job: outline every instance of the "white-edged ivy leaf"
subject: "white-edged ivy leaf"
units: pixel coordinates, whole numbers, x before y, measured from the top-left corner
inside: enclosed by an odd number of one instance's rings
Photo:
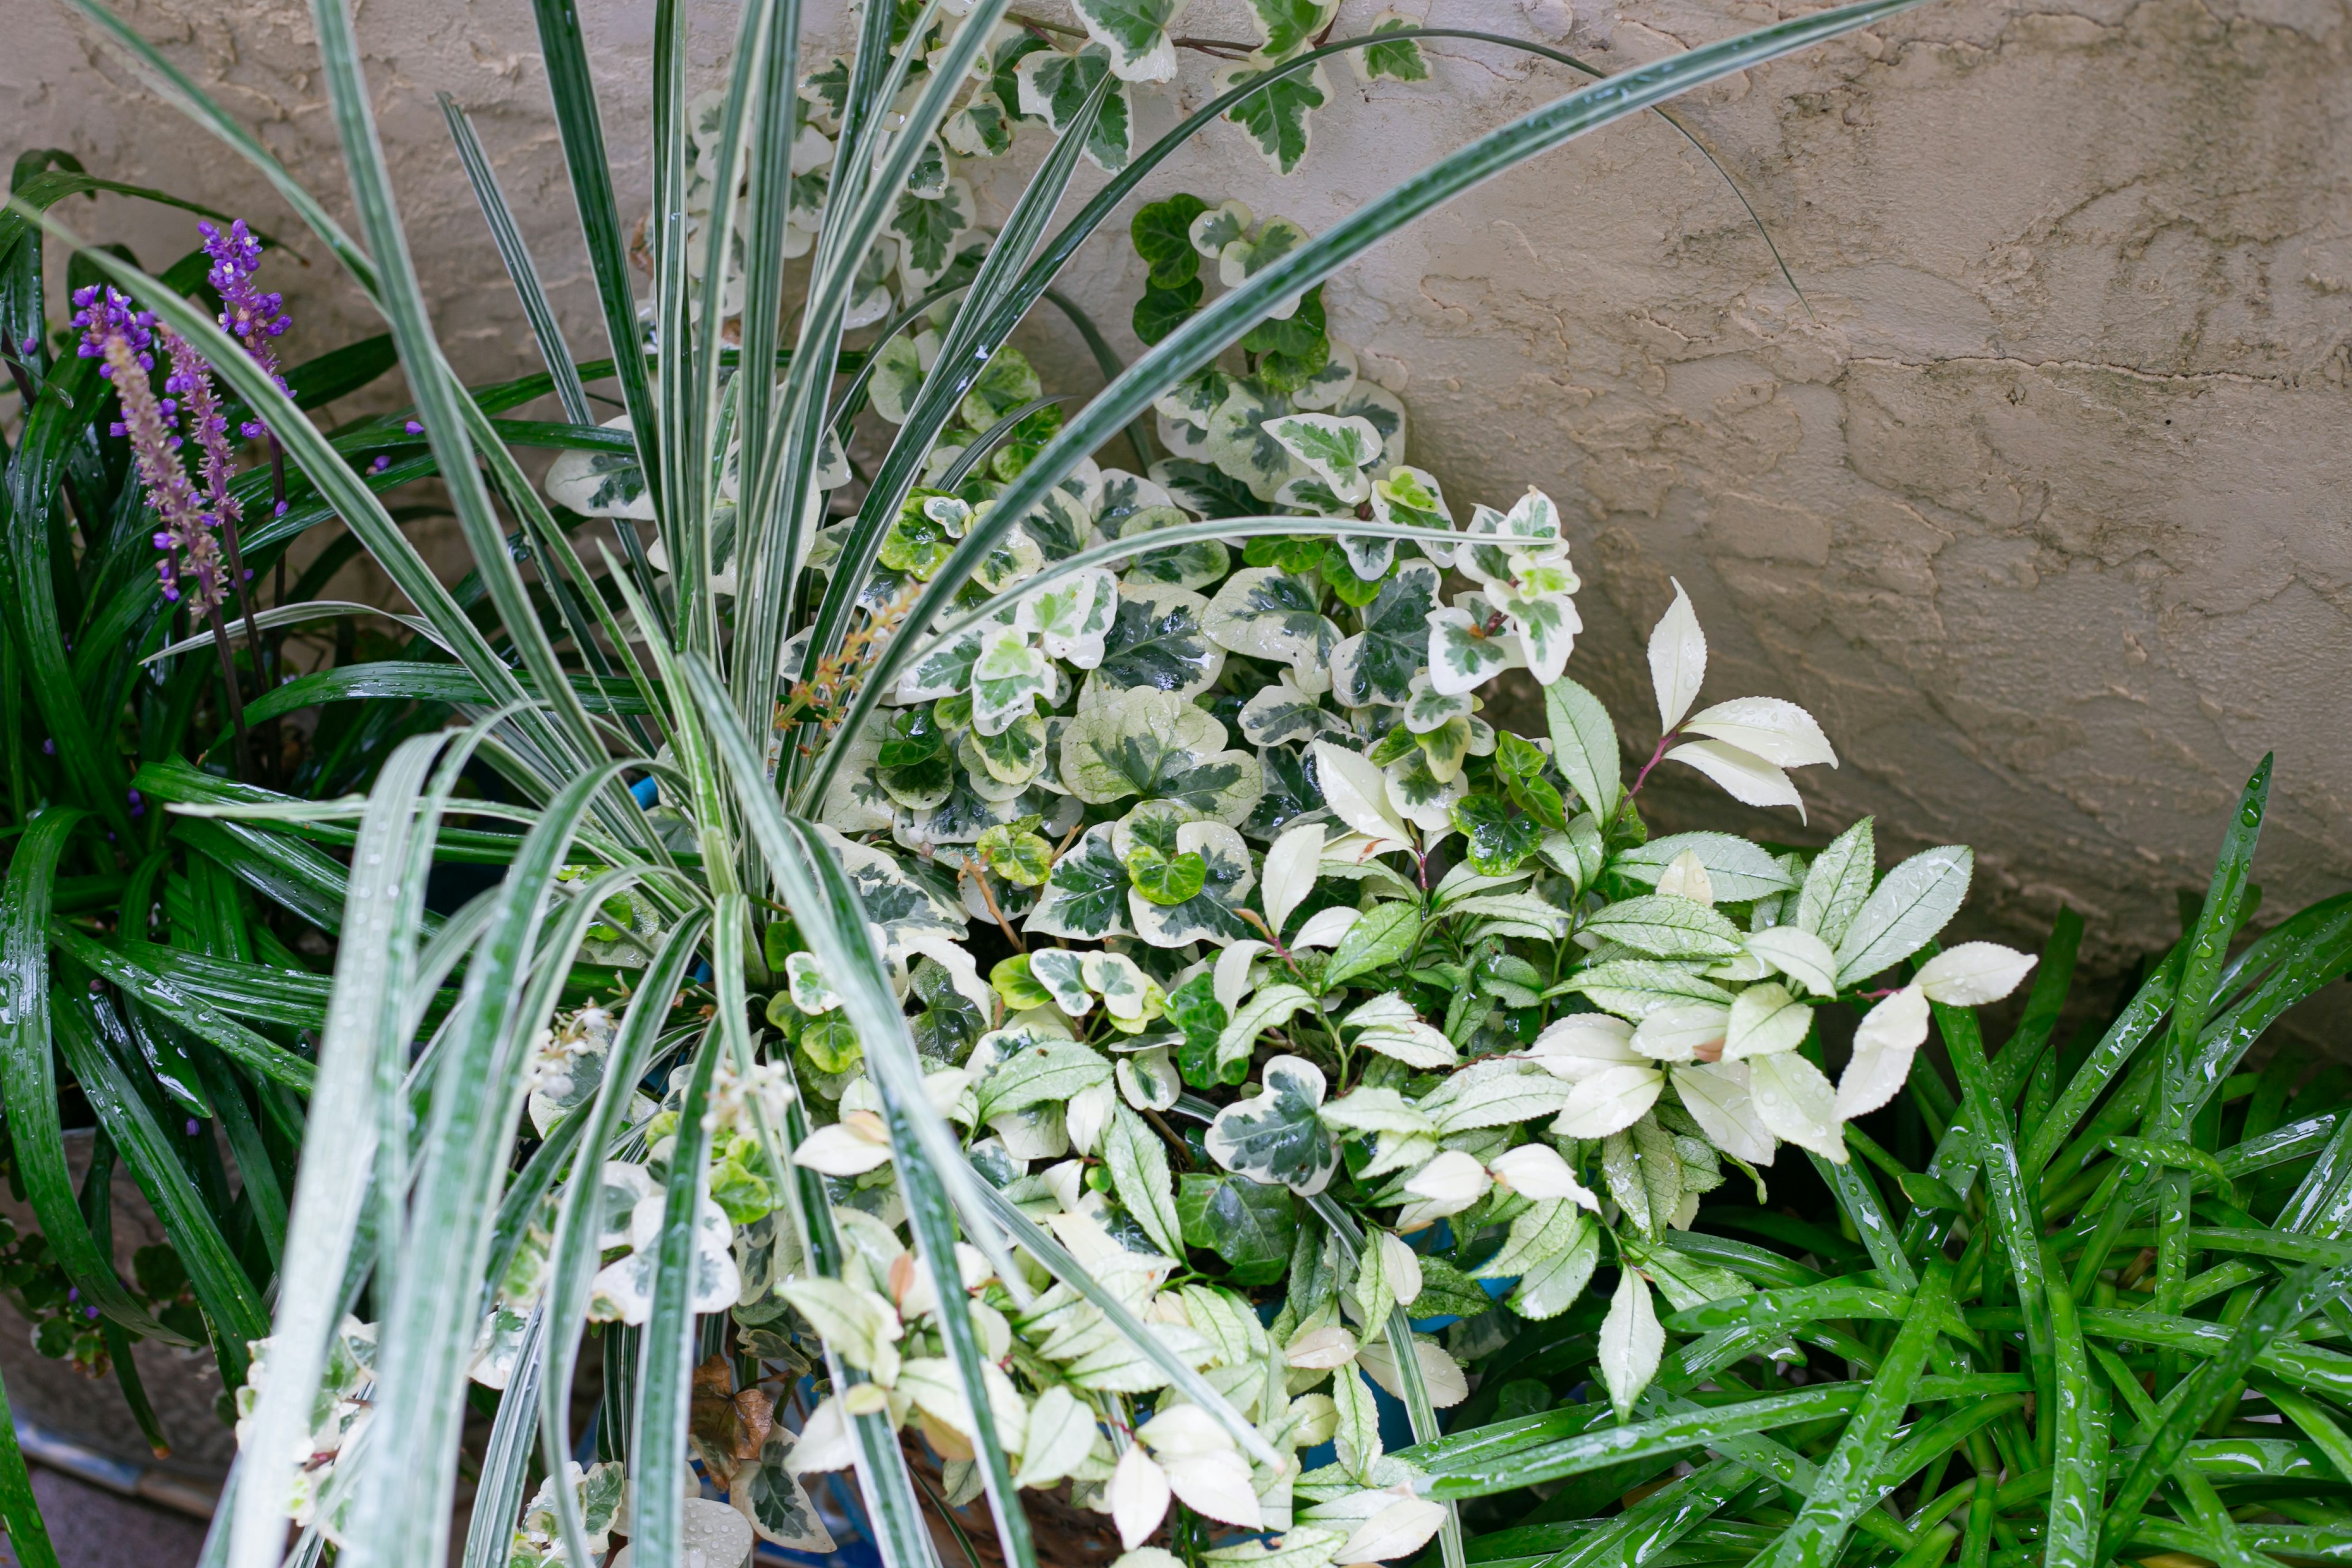
[[[919,196],[910,191],[900,194],[888,229],[900,242],[900,264],[911,289],[925,289],[944,274],[954,258],[959,237],[973,226],[976,205],[969,184],[960,179],[950,179],[934,196]]]
[[[1383,444],[1379,432],[1367,419],[1311,413],[1285,416],[1267,422],[1267,430],[1297,459],[1324,481],[1339,502],[1350,508],[1368,499],[1372,485],[1369,468],[1381,458]]]
[[[1337,7],[1335,0],[1251,0],[1251,13],[1263,42],[1259,52],[1267,61],[1281,61],[1298,52],[1326,26]]]
[[[1079,940],[1097,940],[1109,935],[1132,933],[1128,922],[1129,879],[1127,870],[1112,848],[1113,824],[1104,823],[1090,826],[1076,844],[1056,860],[1035,907],[1024,922],[1024,931],[1033,934]]]
[[[1349,58],[1360,79],[1368,82],[1381,78],[1411,82],[1429,79],[1430,69],[1417,43],[1409,36],[1349,52]],[[1375,17],[1370,32],[1375,36],[1422,26],[1421,21],[1394,11],[1384,11]]]
[[[1286,175],[1295,170],[1306,155],[1310,141],[1308,115],[1329,102],[1330,82],[1320,60],[1306,71],[1290,73],[1244,97],[1226,112],[1226,119],[1243,127],[1267,162],[1277,173]],[[1213,77],[1214,89],[1221,94],[1267,76],[1267,68],[1242,62],[1220,68]]]
[[[1110,53],[1099,44],[1090,43],[1076,56],[1047,47],[1021,57],[1014,69],[1021,112],[1040,118],[1058,135],[1072,123],[1097,85],[1111,68]],[[1087,133],[1084,153],[1087,159],[1109,174],[1124,167],[1133,151],[1133,107],[1128,83],[1116,81]]]
[[[1282,400],[1253,377],[1232,382],[1225,399],[1213,413],[1202,439],[1205,457],[1221,471],[1245,487],[1258,501],[1270,501],[1295,469],[1288,450],[1265,428],[1268,421],[1287,411]]]
[[[1037,698],[1050,695],[1054,686],[1054,668],[1044,651],[1031,644],[1027,635],[1016,626],[990,628],[983,636],[981,652],[972,668],[972,725],[983,735],[998,735],[1021,720],[1034,718]]]
[[[1965,900],[1973,870],[1973,852],[1966,847],[1945,846],[1920,852],[1890,870],[1855,912],[1836,949],[1839,984],[1845,985],[1885,971],[1909,956],[1943,929]]]
[[[1247,657],[1289,664],[1294,686],[1303,692],[1316,693],[1330,689],[1328,667],[1338,640],[1338,628],[1319,612],[1318,592],[1307,580],[1286,574],[1275,566],[1247,567],[1233,574],[1207,604],[1202,625],[1207,636],[1217,645]]]
[[[1151,689],[1188,699],[1208,689],[1223,670],[1226,653],[1204,629],[1211,602],[1198,594],[1171,584],[1122,584],[1093,681],[1112,690]]]
[[[1497,674],[1526,665],[1526,655],[1517,637],[1498,625],[1490,626],[1486,618],[1458,604],[1454,606],[1431,609],[1426,617],[1429,633],[1427,658],[1431,687],[1443,695],[1468,694]]]
[[[1178,859],[1193,858],[1202,867],[1201,885],[1190,896],[1173,903],[1143,897],[1139,886],[1130,893],[1130,917],[1139,936],[1153,946],[1173,950],[1197,941],[1221,944],[1250,938],[1253,928],[1237,912],[1256,882],[1246,844],[1234,827],[1217,820],[1184,823],[1177,829],[1174,842]]]
[[[1321,707],[1319,698],[1300,691],[1286,678],[1262,688],[1245,702],[1237,719],[1244,738],[1254,745],[1265,746],[1307,740],[1341,729],[1335,717]]]
[[[1331,652],[1332,690],[1340,701],[1351,707],[1403,705],[1432,653],[1432,617],[1439,584],[1439,571],[1428,562],[1410,562],[1399,568],[1361,612],[1363,630],[1339,643]]]
[[[1317,1115],[1328,1088],[1321,1069],[1296,1056],[1276,1056],[1265,1064],[1259,1094],[1223,1108],[1204,1135],[1207,1151],[1224,1169],[1260,1182],[1278,1183],[1303,1195],[1313,1196],[1327,1185],[1338,1164],[1337,1143]]]
[[[1176,74],[1176,58],[1169,29],[1184,7],[1185,0],[1074,0],[1074,5],[1089,36],[1109,51],[1111,70],[1124,82],[1155,82],[1168,80]]]
[[[1176,801],[1205,817],[1235,826],[1247,817],[1264,791],[1258,759],[1247,752],[1224,750],[1225,730],[1214,718],[1176,693],[1143,688],[1123,692],[1077,715],[1064,734],[1061,774],[1064,784],[1081,800],[1099,805],[1128,798]]]

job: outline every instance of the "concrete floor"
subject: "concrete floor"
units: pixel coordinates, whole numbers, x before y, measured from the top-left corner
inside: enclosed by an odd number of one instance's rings
[[[128,1499],[49,1469],[36,1467],[31,1469],[33,1487],[62,1568],[189,1568],[197,1562],[205,1532],[203,1521]],[[18,1561],[4,1537],[0,1537],[0,1564],[16,1568]]]

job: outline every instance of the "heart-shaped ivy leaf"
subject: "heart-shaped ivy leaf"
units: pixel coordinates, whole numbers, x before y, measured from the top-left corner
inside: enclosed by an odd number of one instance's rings
[[[1181,904],[1199,894],[1207,878],[1207,864],[1197,852],[1170,856],[1149,845],[1139,845],[1129,855],[1126,864],[1134,889],[1153,904],[1165,907]]]
[[[1279,1184],[1309,1197],[1324,1190],[1338,1163],[1337,1142],[1317,1115],[1328,1088],[1322,1070],[1302,1058],[1286,1055],[1273,1058],[1265,1065],[1260,1093],[1221,1110],[1204,1138],[1209,1153],[1225,1169],[1255,1181]]]

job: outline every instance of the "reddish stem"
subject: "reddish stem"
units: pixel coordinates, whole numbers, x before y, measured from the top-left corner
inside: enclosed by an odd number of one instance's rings
[[[1667,731],[1659,740],[1652,756],[1643,766],[1627,795],[1628,800],[1638,794],[1650,773],[1664,757],[1670,746],[1679,736],[1679,727]]]

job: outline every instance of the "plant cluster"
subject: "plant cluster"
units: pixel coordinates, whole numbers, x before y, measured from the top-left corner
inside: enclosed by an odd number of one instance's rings
[[[1160,161],[1222,116],[1294,168],[1332,54],[1406,80],[1429,68],[1399,18],[1328,43],[1329,8],[1258,6],[1255,45],[1178,38],[1174,6],[1076,5],[1084,43],[994,1],[865,7],[854,56],[803,59],[794,7],[745,4],[723,93],[689,98],[678,9],[656,27],[655,210],[633,246],[619,219],[576,16],[536,12],[613,359],[575,358],[463,113],[449,126],[549,368],[487,389],[449,372],[409,262],[345,6],[320,0],[320,58],[355,195],[355,235],[119,19],[83,8],[272,184],[383,314],[415,405],[330,436],[306,417],[241,229],[211,235],[220,305],[86,248],[85,360],[41,362],[9,496],[47,498],[82,445],[113,465],[110,531],[75,516],[82,553],[149,589],[118,613],[136,648],[228,657],[226,620],[172,643],[148,562],[211,610],[205,540],[227,530],[283,488],[272,543],[336,518],[408,598],[409,646],[258,695],[247,714],[345,706],[363,796],[144,751],[137,860],[128,812],[19,792],[1,922],[11,1140],[49,1247],[103,1323],[171,1332],[113,1274],[62,1163],[58,1062],[161,1214],[235,1396],[241,1454],[215,1539],[234,1568],[301,1561],[439,1561],[461,1460],[478,1478],[467,1563],[593,1563],[624,1535],[634,1561],[835,1543],[803,1478],[854,1468],[864,1529],[893,1568],[933,1561],[926,1514],[984,1501],[1012,1568],[1038,1562],[1024,1493],[1108,1514],[1134,1568],[1287,1568],[1392,1561],[1927,1563],[2048,1550],[2095,1563],[2128,1541],[2222,1557],[2338,1549],[2304,1489],[2217,1500],[2221,1473],[2294,1479],[2303,1450],[2196,1448],[2276,1413],[2337,1463],[2325,1349],[2282,1345],[2347,1284],[2326,1237],[2260,1242],[2275,1170],[2308,1172],[2273,1218],[2288,1234],[2324,1224],[2348,1147],[2317,1109],[2284,1133],[2284,1075],[2231,1127],[2229,1076],[2275,1013],[2352,963],[2341,903],[2308,910],[2240,950],[2258,785],[2194,931],[2087,1057],[2053,1045],[2073,942],[2062,929],[2009,1047],[1987,1058],[1970,1009],[2009,994],[2035,962],[1987,942],[1933,947],[1968,891],[1969,852],[1942,847],[1881,870],[1869,822],[1808,851],[1717,833],[1650,837],[1638,795],[1654,768],[1687,764],[1751,806],[1803,808],[1790,771],[1838,761],[1811,716],[1772,697],[1700,704],[1707,646],[1680,588],[1648,643],[1658,732],[1630,783],[1612,717],[1570,675],[1580,586],[1558,508],[1538,491],[1461,513],[1407,450],[1405,408],[1330,331],[1318,289],[1334,269],[1447,195],[1574,135],[1900,7],[1870,0],[1702,47],[1556,100],[1448,155],[1325,233],[1180,194],[1134,212],[1143,356],[1126,367],[1051,283]],[[67,776],[110,786],[111,705],[78,705],[47,593],[9,624]],[[1064,306],[1103,361],[1109,386],[1068,416],[1009,339],[1040,302]],[[381,492],[437,477],[476,563],[454,589],[418,560]],[[1226,55],[1211,100],[1156,142],[1139,137],[1134,87],[1171,77],[1177,46]],[[1002,223],[983,230],[957,161],[1003,153],[1024,120],[1055,134]],[[1544,693],[1548,734],[1504,734],[1479,716],[1488,682],[1523,666]],[[121,921],[71,921],[73,854],[121,882]],[[1845,1236],[1764,1208],[1790,1171],[1821,1183]],[[37,268],[56,181],[14,206],[8,267]],[[433,868],[471,859],[504,875],[469,900],[427,909]],[[606,1394],[585,1445],[570,1398],[591,1335]],[[176,1135],[190,1080],[237,1155],[233,1194],[208,1127]],[[1921,1128],[1907,1163],[1854,1123],[1888,1109]],[[0,1506],[21,1549],[39,1530],[1,1452]],[[1962,1089],[1912,1068],[1936,1022]],[[1081,156],[1109,181],[1054,229]],[[12,572],[74,574],[32,545],[12,526]],[[1737,1211],[1781,1251],[1693,1228]],[[2132,1410],[2132,1432],[2102,1425],[2100,1374]],[[497,1412],[478,1454],[461,1453],[475,1397]],[[586,387],[610,380],[625,414],[599,423]],[[278,933],[334,952],[331,983]],[[100,363],[126,430],[101,432]],[[2151,1222],[2151,1262],[2109,1268]],[[535,487],[518,448],[562,453]],[[231,428],[268,454],[238,476]],[[552,395],[561,422],[507,417]]]

